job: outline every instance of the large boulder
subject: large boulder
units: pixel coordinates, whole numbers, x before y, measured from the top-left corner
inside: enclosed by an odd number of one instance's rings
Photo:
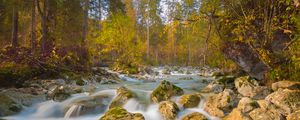
[[[238,100],[237,96],[233,91],[229,89],[225,89],[224,91],[220,93],[209,97],[206,103],[205,102],[204,110],[208,112],[210,114],[219,117],[224,117],[225,115],[225,114],[229,113],[232,109],[233,108],[237,106]]]
[[[200,95],[196,94],[189,94],[181,96],[180,100],[179,101],[180,104],[183,105],[184,108],[190,108],[197,107],[200,101]]]
[[[300,82],[286,81],[278,81],[280,82],[276,82],[272,84],[272,89],[273,91],[277,91],[279,88],[284,89],[288,88],[286,89],[296,90],[300,90]]]
[[[208,118],[202,114],[198,112],[194,112],[194,113],[189,114],[183,117],[181,120],[208,120]]]
[[[17,89],[11,88],[13,89],[7,89],[0,92],[0,116],[6,116],[15,114],[19,112],[25,107],[31,106],[32,105],[46,100],[45,94],[43,93],[41,89],[35,88],[23,88]]]
[[[300,110],[297,111],[293,113],[288,115],[286,119],[289,120],[300,120]]]
[[[111,109],[106,112],[99,120],[144,120],[144,118],[142,114],[138,113],[130,113],[124,109],[120,107],[115,107]]]
[[[270,95],[270,89],[269,91],[268,87],[264,86],[259,86],[259,84],[256,80],[252,79],[248,76],[243,76],[245,77],[240,77],[235,80],[235,86],[237,90],[241,95],[245,97],[249,97],[255,99],[264,99],[269,93]]]
[[[165,120],[174,120],[176,118],[177,114],[179,111],[179,109],[176,103],[172,101],[163,101],[165,102],[161,102],[159,106],[159,111],[162,116],[164,119]]]
[[[160,103],[159,102],[168,100],[173,96],[179,96],[184,94],[184,91],[180,88],[169,82],[165,80],[163,80],[160,84],[151,94],[151,100],[156,103]]]
[[[136,94],[131,91],[125,87],[121,87],[117,89],[117,95],[112,101],[109,107],[110,108],[117,107],[121,107],[130,99],[136,97]]]
[[[265,100],[266,100],[272,103],[283,110],[284,110],[284,113],[282,114],[286,115],[290,114],[298,110],[300,110],[300,90],[294,90],[284,89],[280,89],[275,92],[274,92],[266,97]]]
[[[21,111],[22,109],[22,105],[19,103],[18,103],[11,98],[6,95],[2,93],[0,93],[0,116],[6,116],[15,114]]]
[[[257,108],[253,110],[250,113],[249,111],[249,116],[254,120],[283,120],[284,118],[282,114],[281,115],[282,111],[282,110],[277,108],[277,107],[268,101],[264,100],[258,100],[257,103],[259,104],[259,108]]]
[[[256,52],[251,48],[250,48],[248,44],[243,42],[230,42],[223,47],[224,49],[222,50],[224,54],[227,58],[229,58],[234,61],[237,65],[241,67],[242,70],[246,72],[252,77],[256,78],[260,80],[264,79],[265,75],[269,70],[268,66],[263,62],[260,59]],[[282,40],[277,40],[280,41]]]

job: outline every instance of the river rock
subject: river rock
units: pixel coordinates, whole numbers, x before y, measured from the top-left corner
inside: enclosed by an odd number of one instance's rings
[[[15,114],[19,112],[24,108],[22,107],[27,107],[32,105],[46,100],[45,94],[44,93],[42,89],[36,88],[22,88],[18,89],[12,88],[11,89],[7,89],[0,92],[0,116],[4,116],[11,115]]]
[[[249,116],[245,115],[242,111],[236,108],[234,109],[233,109],[231,113],[227,116],[222,119],[223,120],[252,120]]]
[[[66,84],[65,80],[61,79],[54,79],[52,80],[41,80],[40,83],[42,86],[44,88],[48,90],[54,87],[55,86],[62,86],[66,85]]]
[[[239,102],[238,107],[232,110],[230,114],[225,117],[224,116],[224,120],[251,120],[250,116],[247,114],[251,111],[259,107],[258,103],[250,98],[246,97],[243,97]]]
[[[181,96],[180,100],[179,101],[180,104],[183,105],[184,108],[190,108],[197,107],[200,101],[200,95],[194,94],[189,94]]]
[[[179,109],[176,103],[172,101],[165,101],[161,103],[160,103],[159,107],[159,111],[162,116],[164,119],[165,120],[174,120],[176,118],[177,114],[179,111]]]
[[[117,95],[112,101],[109,107],[110,109],[114,107],[121,107],[130,99],[136,97],[136,94],[135,94],[131,91],[125,87],[121,87],[117,89]]]
[[[144,118],[142,114],[138,113],[130,113],[124,109],[120,107],[115,107],[111,109],[106,112],[99,120],[144,120]]]
[[[247,113],[253,110],[254,109],[259,107],[259,105],[256,101],[251,99],[252,98],[244,97],[239,101],[239,103],[237,109],[241,111],[243,113]]]
[[[265,100],[269,101],[278,107],[284,110],[284,115],[287,115],[292,113],[298,110],[300,110],[300,90],[295,90],[283,89],[279,89],[266,97]]]
[[[168,68],[166,68],[162,70],[162,74],[166,75],[170,75],[171,74],[171,70]]]
[[[272,84],[272,90],[274,91],[276,91],[280,88],[284,89],[288,88],[286,89],[296,90],[300,90],[300,82],[286,81],[278,81],[280,82],[276,82]]]
[[[183,117],[181,120],[208,120],[208,118],[202,114],[198,112],[194,112],[194,113],[189,114]]]
[[[235,86],[237,90],[241,95],[245,97],[249,97],[255,99],[264,99],[269,93],[270,95],[270,90],[265,86],[259,86],[259,84],[256,80],[252,79],[248,76],[244,76],[244,77],[237,78],[235,81]]]
[[[210,92],[219,93],[223,91],[225,87],[224,84],[220,83],[216,81],[214,81],[209,84],[203,89],[200,91],[206,93]]]
[[[69,114],[68,117],[76,117],[89,114],[96,114],[100,112],[105,112],[106,107],[109,105],[111,98],[111,96],[107,95],[100,95],[96,96],[91,96],[81,99],[77,100],[69,104],[66,109],[68,114]],[[75,107],[73,106],[77,106],[81,109],[77,110],[73,110],[69,108],[73,107]],[[72,111],[69,111],[70,110]]]
[[[15,114],[21,111],[22,109],[22,105],[18,103],[14,100],[6,95],[2,93],[0,93],[0,116],[6,116]]]
[[[288,115],[286,119],[289,120],[300,120],[300,110],[297,111],[293,113]]]
[[[170,81],[163,80],[163,82],[162,80],[160,84],[151,94],[151,100],[156,103],[160,103],[158,102],[169,100],[172,96],[176,96],[183,95],[184,93],[182,89],[169,82]]]
[[[249,116],[254,120],[283,120],[283,114],[282,116],[283,111],[270,102],[265,100],[258,100],[257,102],[259,106],[260,107],[253,110],[250,113],[249,111]]]
[[[226,113],[229,113],[236,105],[237,107],[238,100],[237,96],[233,91],[229,89],[225,89],[224,91],[220,93],[209,97],[206,103],[205,104],[204,110],[208,112],[210,114],[219,117],[224,117]]]
[[[255,109],[249,113],[250,117],[254,120],[284,120],[284,118],[279,112],[274,109],[267,110],[260,108],[256,108],[258,109]]]
[[[73,92],[70,92],[72,91],[68,88],[70,87],[62,86],[52,86],[54,87],[50,88],[47,94],[47,98],[50,99],[54,100],[55,101],[61,101],[65,100],[70,97]]]

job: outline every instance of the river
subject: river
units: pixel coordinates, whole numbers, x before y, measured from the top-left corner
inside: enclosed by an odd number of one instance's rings
[[[215,79],[212,77],[204,77],[199,75],[200,71],[196,69],[186,68],[181,68],[180,72],[177,70],[170,71],[170,74],[163,74],[163,67],[156,67],[152,70],[156,72],[156,75],[144,75],[143,78],[149,78],[150,80],[143,79],[139,79],[126,75],[118,73],[119,77],[124,81],[118,84],[97,84],[95,85],[97,89],[92,93],[84,93],[74,94],[69,98],[61,102],[56,102],[51,100],[40,103],[34,104],[34,105],[24,109],[23,111],[18,114],[14,116],[5,117],[4,119],[15,120],[97,120],[108,110],[108,106],[113,98],[116,96],[116,89],[120,87],[120,86],[124,86],[137,94],[138,98],[129,100],[123,107],[128,111],[134,113],[142,113],[146,120],[162,120],[162,118],[158,111],[158,104],[150,103],[150,95],[153,90],[158,86],[161,80],[167,80],[171,82],[177,86],[182,88],[185,94],[198,92],[210,82]],[[202,93],[202,96],[204,96],[199,104],[196,108],[185,109],[178,104],[180,108],[180,112],[177,116],[177,120],[181,118],[185,115],[194,112],[200,112],[208,118],[214,120],[218,120],[218,118],[210,115],[203,110],[205,100],[209,94]],[[179,97],[181,96],[176,96],[171,99],[178,103]]]

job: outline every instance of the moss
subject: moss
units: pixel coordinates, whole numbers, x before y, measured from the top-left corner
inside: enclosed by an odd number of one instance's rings
[[[120,107],[115,107],[111,109],[106,112],[104,116],[99,119],[100,120],[110,120],[123,118],[127,116],[128,114],[128,112],[124,109]]]
[[[250,106],[254,107],[255,108],[259,107],[259,105],[256,101],[252,101],[251,103],[250,101]]]
[[[102,117],[98,120],[144,120],[144,119],[143,115],[138,113],[139,114],[136,114],[130,113],[123,108],[119,107],[115,107],[111,109],[106,112],[103,117]]]
[[[218,80],[218,82],[223,84],[226,85],[226,84],[234,82],[235,78],[236,77],[225,76],[227,77],[223,77]]]
[[[151,97],[153,102],[158,102],[170,99],[172,96],[181,95],[183,94],[183,90],[181,88],[174,85],[168,81],[164,80],[163,80],[157,88],[152,92]],[[155,99],[157,100],[154,100]]]
[[[231,101],[231,97],[229,96],[227,96],[227,102],[229,103]]]
[[[76,82],[77,85],[82,86],[84,85],[84,81],[81,79],[77,79]]]

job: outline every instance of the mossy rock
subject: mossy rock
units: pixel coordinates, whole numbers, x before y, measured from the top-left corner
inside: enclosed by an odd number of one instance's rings
[[[112,101],[109,107],[109,108],[118,107],[122,107],[129,99],[137,97],[136,96],[136,94],[129,90],[129,89],[125,87],[121,87],[117,89],[117,95]]]
[[[77,79],[76,81],[76,85],[82,86],[86,84],[85,83],[82,79]]]
[[[22,110],[22,106],[23,105],[19,104],[12,99],[6,95],[2,93],[0,93],[0,116],[4,116],[13,115],[21,111]]]
[[[115,107],[111,109],[106,112],[99,120],[144,120],[144,118],[142,114],[138,113],[130,113],[123,108],[119,107]]]
[[[179,103],[183,105],[184,108],[190,108],[197,107],[200,101],[200,95],[194,94],[189,94],[185,95],[181,96],[181,97],[179,101]]]
[[[181,120],[208,120],[208,118],[202,114],[198,112],[194,112],[194,113],[189,114],[183,117]]]
[[[156,103],[160,103],[159,102],[168,100],[173,96],[179,96],[184,94],[184,92],[181,88],[176,86],[168,81],[164,80],[160,83],[160,84],[151,94],[151,100]]]
[[[161,104],[159,106],[159,111],[162,116],[165,120],[174,120],[176,118],[177,114],[179,111],[179,109],[176,103],[172,101],[163,101],[165,102],[161,102]]]

